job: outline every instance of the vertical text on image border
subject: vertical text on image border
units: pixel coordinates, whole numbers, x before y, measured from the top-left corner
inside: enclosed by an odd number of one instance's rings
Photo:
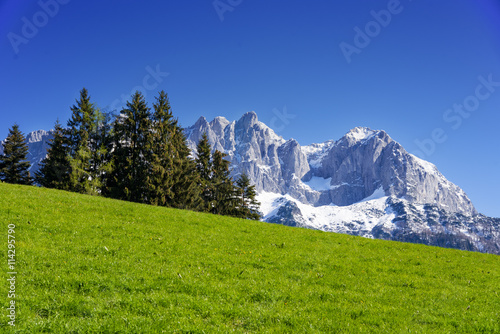
[[[9,286],[9,291],[7,296],[10,300],[7,308],[8,312],[7,317],[11,320],[7,322],[11,326],[15,326],[16,316],[16,278],[17,274],[16,270],[15,235],[15,224],[9,224],[7,232],[8,248],[8,272],[9,278],[7,279]]]

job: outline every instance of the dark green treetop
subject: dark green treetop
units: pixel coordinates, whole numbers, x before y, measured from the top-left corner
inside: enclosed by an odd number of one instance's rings
[[[3,144],[3,154],[0,158],[0,180],[8,183],[30,185],[34,182],[29,171],[31,164],[26,159],[28,152],[28,147],[25,141],[25,136],[20,130],[18,125],[14,124],[9,130],[9,134],[4,143]]]

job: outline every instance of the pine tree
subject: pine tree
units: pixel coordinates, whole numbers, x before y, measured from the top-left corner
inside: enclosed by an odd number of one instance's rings
[[[167,94],[161,90],[155,104],[153,105],[154,109],[151,133],[150,139],[151,143],[150,172],[148,178],[149,196],[149,201],[153,204],[188,209],[197,209],[200,205],[201,201],[197,184],[197,176],[194,164],[189,156],[190,152],[186,142],[186,139],[181,128],[173,117]]]
[[[76,101],[77,103],[71,107],[72,115],[68,123],[68,133],[70,144],[70,162],[71,166],[70,179],[70,190],[76,192],[91,194],[98,194],[100,191],[100,179],[92,169],[93,165],[92,159],[93,153],[91,145],[91,133],[96,131],[96,120],[99,116],[96,107],[90,101],[90,97],[87,90],[83,88],[80,93],[80,99]]]
[[[200,180],[199,174],[197,172],[195,161],[190,157],[191,153],[189,148],[183,131],[181,127],[177,125],[177,121],[175,121],[175,130],[171,139],[173,145],[176,153],[173,160],[175,168],[174,169],[173,177],[175,181],[172,187],[172,190],[174,194],[171,205],[173,207],[184,209],[198,210],[199,211],[203,209],[203,201],[201,195],[201,189],[199,188]]]
[[[215,214],[224,215],[236,215],[236,205],[237,205],[235,189],[232,178],[230,176],[229,166],[230,162],[224,158],[228,155],[217,150],[213,153],[212,170],[212,178],[211,182],[213,191],[213,198],[214,204],[211,212]]]
[[[199,188],[201,191],[201,196],[204,203],[202,211],[212,212],[213,208],[215,204],[214,199],[212,180],[212,174],[211,147],[207,136],[205,132],[197,145],[197,156],[195,160],[196,165],[196,169],[198,173],[199,177]]]
[[[250,180],[247,175],[244,173],[240,175],[240,176],[236,182],[236,190],[238,198],[238,205],[236,211],[238,217],[243,218],[255,220],[259,220],[261,217],[259,210],[260,204],[256,199],[257,194],[255,189],[255,185],[250,185]]]
[[[108,186],[110,182],[113,166],[112,156],[113,146],[113,115],[108,112],[102,112],[98,110],[95,122],[95,130],[91,134],[92,169],[93,175],[100,180],[100,194],[105,196],[110,194],[110,190]]]
[[[63,190],[68,190],[70,186],[70,175],[71,167],[69,159],[69,141],[66,135],[66,131],[62,127],[58,120],[55,125],[55,131],[54,136],[49,143],[49,147],[46,158],[42,161],[40,169],[35,174],[37,183],[44,187],[53,188]]]
[[[154,111],[152,119],[150,142],[151,149],[150,164],[150,169],[147,182],[149,194],[149,200],[151,204],[165,206],[170,205],[174,196],[172,186],[175,182],[174,177],[174,161],[175,151],[171,141],[173,133],[173,118],[168,98],[165,92],[161,91],[156,101],[153,105]]]
[[[0,180],[8,183],[30,185],[33,183],[29,170],[30,166],[30,162],[26,160],[26,158],[28,151],[28,147],[25,141],[25,136],[19,129],[19,125],[15,124],[9,130],[9,134],[4,143],[3,144],[3,154],[0,158]]]
[[[98,109],[96,109],[90,133],[89,132],[90,164],[89,172],[91,180],[95,180],[92,184],[96,192],[103,195],[107,193],[107,189],[106,186],[112,170],[112,157],[111,153],[113,149],[112,130],[111,124],[112,118],[110,114],[103,113]]]
[[[70,154],[73,158],[81,146],[88,146],[89,134],[91,131],[93,121],[95,117],[96,108],[90,101],[90,97],[86,88],[83,88],[80,92],[80,99],[76,101],[76,105],[74,105],[70,108],[72,112],[71,118],[67,122],[70,145]]]
[[[149,202],[148,197],[149,187],[147,183],[149,170],[148,162],[150,158],[151,143],[150,134],[151,127],[150,122],[151,114],[142,94],[138,91],[132,95],[132,101],[127,103],[127,107],[121,111],[121,115],[115,120],[114,133],[115,137],[114,142],[115,149],[113,153],[113,168],[111,184],[111,196],[121,199],[137,202]]]
[[[199,177],[196,170],[196,166],[193,160],[189,158],[178,158],[175,163],[177,168],[174,171],[174,178],[176,181],[172,187],[172,191],[174,195],[170,206],[181,209],[186,209],[202,211],[204,207],[199,186]]]
[[[230,174],[229,168],[230,162],[224,159],[227,155],[217,150],[211,155],[211,147],[209,143],[207,135],[203,134],[197,146],[196,169],[199,175],[200,179],[199,183],[203,201],[203,211],[221,215],[229,215],[238,216],[237,207],[238,203],[236,190]]]

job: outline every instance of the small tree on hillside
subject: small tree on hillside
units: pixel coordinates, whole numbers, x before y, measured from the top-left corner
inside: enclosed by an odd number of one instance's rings
[[[240,175],[240,176],[236,182],[236,191],[238,198],[237,216],[243,218],[255,220],[259,220],[261,217],[259,210],[260,204],[256,199],[257,194],[255,189],[255,185],[250,185],[250,180],[247,175],[244,173]]]
[[[214,206],[214,191],[212,183],[212,170],[211,151],[211,147],[207,136],[205,132],[201,139],[198,143],[197,148],[197,155],[195,161],[196,165],[196,169],[199,176],[199,187],[201,191],[201,196],[204,203],[202,211],[211,212]]]
[[[211,147],[209,143],[207,135],[203,134],[197,146],[196,169],[198,173],[202,199],[204,204],[203,211],[221,215],[231,215],[236,216],[235,208],[237,204],[236,199],[236,194],[234,184],[230,174],[229,168],[230,162],[223,158],[227,155],[217,150],[211,155]]]
[[[0,158],[0,180],[8,183],[30,185],[34,182],[30,174],[29,169],[31,165],[26,159],[28,151],[28,147],[26,143],[24,134],[20,131],[18,125],[14,123],[14,126],[9,130],[9,134],[3,145],[3,154]]]
[[[69,190],[71,165],[69,159],[69,141],[64,130],[58,120],[55,125],[55,129],[54,136],[49,143],[49,147],[46,158],[42,160],[41,167],[35,174],[35,178],[37,183],[44,187],[65,190]]]
[[[228,155],[217,150],[213,153],[212,172],[212,184],[214,205],[213,206],[211,212],[215,214],[237,216],[236,209],[237,204],[235,188],[230,173],[229,168],[230,162],[224,158]]]

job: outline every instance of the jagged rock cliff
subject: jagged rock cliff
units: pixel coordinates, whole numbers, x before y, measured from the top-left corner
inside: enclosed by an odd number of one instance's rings
[[[248,112],[239,121],[231,122],[220,116],[208,123],[203,116],[192,126],[185,130],[190,147],[194,150],[202,134],[206,132],[212,147],[226,153],[233,166],[233,175],[246,172],[256,185],[258,191],[288,194],[304,203],[316,206],[332,204],[342,206],[351,205],[371,195],[380,188],[386,196],[393,195],[399,198],[404,198],[413,203],[432,203],[450,212],[457,212],[473,215],[477,213],[471,202],[463,191],[444,177],[435,166],[408,153],[384,131],[377,131],[366,128],[356,128],[350,131],[338,141],[330,141],[303,147],[294,139],[286,140],[276,135],[274,131],[258,120],[255,112]]]

